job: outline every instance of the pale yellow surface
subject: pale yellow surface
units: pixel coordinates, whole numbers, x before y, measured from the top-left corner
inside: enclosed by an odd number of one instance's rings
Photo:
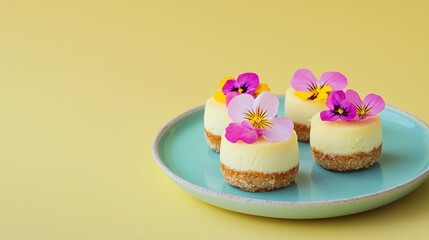
[[[211,97],[206,101],[204,109],[204,127],[205,129],[213,134],[220,136],[227,126],[228,124],[232,122],[228,114],[228,112],[225,103],[220,103],[216,101],[213,97]]]
[[[382,143],[382,127],[380,118],[377,116],[360,121],[344,121],[340,120],[334,121],[322,121],[318,114],[311,119],[310,145],[318,150],[328,154],[334,154],[347,155],[360,152],[369,152],[375,148],[379,147]]]
[[[189,1],[42,1],[0,1],[0,239],[260,239],[397,239],[402,236],[408,239],[427,239],[427,225],[429,221],[429,181],[402,199],[388,206],[361,214],[333,219],[301,221],[268,219],[235,213],[211,206],[188,195],[167,177],[156,164],[151,154],[151,143],[157,131],[171,119],[189,109],[202,104],[218,89],[219,78],[248,71],[258,72],[263,82],[268,82],[273,93],[284,94],[293,72],[300,67],[308,67],[318,76],[325,71],[338,70],[347,76],[351,87],[363,94],[374,92],[383,96],[386,102],[405,110],[429,123],[429,113],[427,105],[429,43],[429,3],[425,1],[216,1],[207,2]]]
[[[310,125],[310,121],[314,115],[327,108],[325,102],[303,100],[294,95],[295,92],[294,89],[291,87],[286,90],[285,97],[285,115],[291,119],[294,123],[298,123],[303,124],[308,126]]]
[[[270,173],[277,172],[285,172],[298,165],[299,163],[299,150],[296,132],[293,131],[291,136],[288,140],[282,141],[269,142],[262,138],[251,144],[247,144],[241,141],[234,143],[229,142],[222,134],[220,153],[220,162],[224,164],[228,167],[240,171],[253,171]]]

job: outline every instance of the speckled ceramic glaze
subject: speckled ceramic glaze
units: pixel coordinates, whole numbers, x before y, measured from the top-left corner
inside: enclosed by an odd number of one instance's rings
[[[192,195],[206,202],[225,209],[248,214],[278,218],[304,219],[334,217],[362,212],[382,206],[394,201],[406,195],[423,183],[429,177],[429,130],[428,126],[409,114],[388,105],[385,110],[380,114],[383,127],[383,151],[379,162],[368,169],[353,172],[341,173],[333,172],[323,169],[314,162],[308,143],[299,142],[300,154],[300,166],[298,176],[293,184],[284,189],[260,193],[244,192],[224,182],[219,163],[219,154],[210,149],[205,142],[203,127],[203,120],[204,108],[200,106],[185,113],[174,119],[159,131],[153,143],[153,153],[157,162],[165,173],[182,188]],[[284,97],[280,97],[279,115],[283,116]]]

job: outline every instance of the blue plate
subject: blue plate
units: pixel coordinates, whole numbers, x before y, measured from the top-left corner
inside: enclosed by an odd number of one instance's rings
[[[298,175],[293,184],[283,189],[259,193],[254,193],[242,191],[224,182],[219,163],[219,154],[211,150],[206,144],[203,128],[204,105],[184,113],[171,121],[159,131],[153,143],[153,153],[157,162],[165,173],[182,188],[192,195],[206,202],[225,209],[243,213],[261,216],[280,218],[304,219],[334,217],[362,212],[379,207],[394,201],[406,195],[424,182],[429,177],[429,127],[418,119],[396,108],[389,106],[380,114],[383,128],[383,151],[379,162],[367,169],[353,172],[339,173],[325,170],[314,162],[308,143],[299,143],[300,153],[300,166]],[[279,116],[284,115],[284,97],[280,97]]]

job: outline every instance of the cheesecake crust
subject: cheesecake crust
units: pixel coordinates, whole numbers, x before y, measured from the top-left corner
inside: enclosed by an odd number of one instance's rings
[[[368,152],[359,152],[352,154],[347,155],[333,154],[329,154],[318,150],[313,147],[310,148],[312,152],[315,160],[318,164],[326,169],[340,172],[357,170],[369,167],[379,160],[381,154],[382,148],[382,144],[378,145],[380,146],[374,148]]]
[[[294,122],[294,130],[296,131],[298,138],[299,141],[305,142],[309,142],[310,140],[310,126],[308,125],[298,123]]]
[[[239,188],[242,190],[250,192],[263,192],[276,189],[281,188],[288,186],[292,182],[293,182],[298,172],[299,164],[289,170],[284,172],[279,172],[267,173],[255,171],[239,171],[232,169],[221,163],[221,170],[224,176],[225,181],[231,185]]]
[[[204,129],[206,140],[209,147],[217,152],[219,152],[220,151],[221,137],[220,135],[216,135],[205,129]]]

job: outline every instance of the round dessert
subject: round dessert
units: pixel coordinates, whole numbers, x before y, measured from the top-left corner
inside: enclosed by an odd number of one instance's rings
[[[293,123],[289,118],[277,116],[279,101],[277,96],[269,92],[264,91],[255,99],[249,95],[240,95],[231,100],[228,106],[228,114],[233,122],[228,125],[225,132],[222,136],[220,154],[221,170],[224,176],[225,181],[231,185],[246,191],[267,191],[288,186],[295,178],[297,174],[299,165],[299,151],[296,132],[293,129]]]
[[[220,82],[220,91],[215,92],[212,97],[208,99],[205,105],[204,118],[204,130],[206,139],[208,146],[217,152],[220,152],[221,136],[222,133],[226,127],[231,121],[228,115],[227,106],[233,98],[239,95],[246,94],[251,96],[254,98],[264,91],[269,91],[269,88],[267,84],[259,82],[259,78],[257,74],[248,72],[241,74],[235,79],[232,77],[225,77]]]
[[[315,77],[311,71],[307,69],[299,69],[294,74],[291,80],[291,84],[292,88],[287,89],[285,96],[285,115],[291,119],[294,123],[294,129],[297,133],[299,142],[300,141],[308,142],[310,140],[311,118],[316,114],[325,109],[325,104],[329,94],[331,91],[343,89],[347,84],[347,80],[345,76],[338,72],[326,72],[321,76],[319,80]]]
[[[291,119],[294,123],[294,129],[298,136],[298,140],[308,142],[310,139],[310,131],[311,121],[310,121],[313,116],[326,108],[325,103],[323,102],[304,100],[300,98],[295,95],[295,91],[292,87],[286,90],[285,99],[285,115]]]
[[[369,167],[375,163],[380,157],[382,150],[382,127],[380,117],[376,114],[383,110],[385,105],[383,99],[379,96],[374,94],[370,94],[362,101],[357,93],[353,90],[349,89],[345,94],[343,91],[334,91],[330,94],[326,104],[329,109],[316,114],[311,120],[310,145],[315,161],[321,166],[327,169],[337,171],[343,171],[356,170]]]
[[[321,120],[319,115],[315,115],[311,121],[310,145],[314,158],[318,164],[327,169],[338,171],[342,171],[355,170],[368,167],[372,165],[379,159],[382,149],[382,135],[381,122],[378,116],[361,122],[353,121],[344,121],[338,120],[330,122]]]
[[[222,139],[221,150],[220,154],[221,170],[224,176],[226,182],[243,190],[252,192],[259,191],[267,191],[288,186],[295,178],[298,172],[299,164],[299,150],[295,130],[292,135],[287,141],[270,142],[264,139],[259,139],[255,142],[251,144],[241,142],[232,143],[224,137]]]
[[[217,152],[220,150],[221,138],[222,133],[231,121],[230,117],[228,115],[227,109],[225,103],[220,103],[215,100],[213,96],[207,100],[205,105],[204,116],[204,130],[208,146]]]

